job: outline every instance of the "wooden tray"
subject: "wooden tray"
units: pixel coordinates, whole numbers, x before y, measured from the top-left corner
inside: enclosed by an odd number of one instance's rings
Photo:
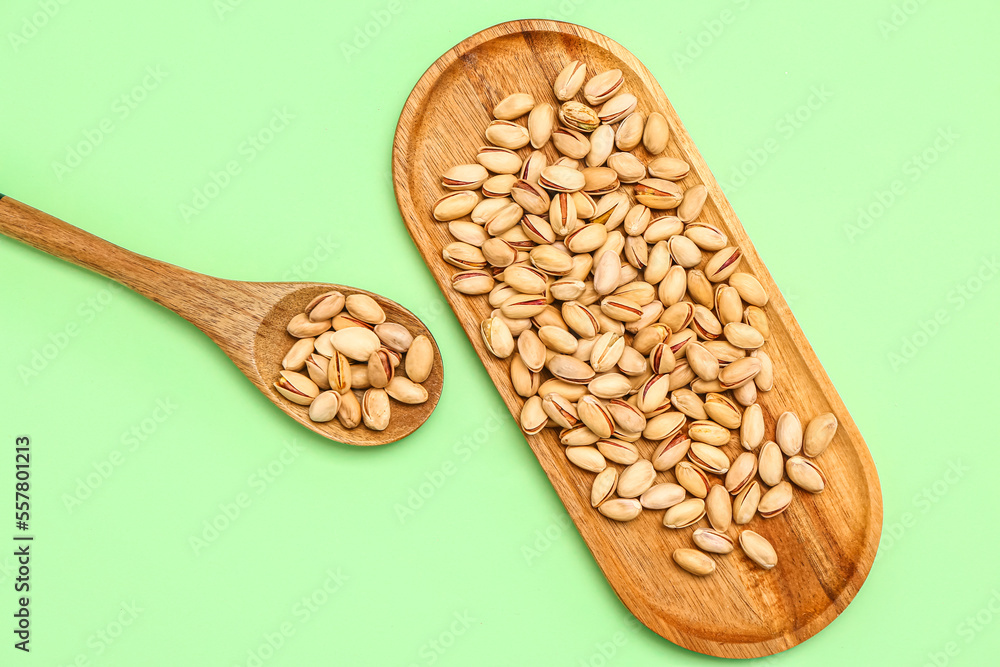
[[[517,418],[523,400],[514,393],[508,374],[509,361],[495,359],[483,348],[478,325],[492,310],[484,297],[468,297],[452,290],[449,277],[455,270],[442,260],[441,249],[452,240],[445,224],[433,221],[431,205],[443,192],[439,175],[452,165],[473,162],[495,104],[512,92],[525,92],[555,104],[550,85],[563,66],[575,58],[588,64],[588,75],[615,67],[625,72],[625,90],[637,95],[639,112],[663,112],[672,130],[666,154],[685,159],[693,168],[681,185],[706,184],[710,195],[700,219],[721,227],[744,252],[741,270],[755,274],[771,295],[766,311],[772,335],[765,346],[775,363],[775,390],[759,394],[770,440],[777,415],[791,409],[805,421],[830,410],[841,423],[834,441],[819,460],[831,483],[821,495],[797,492],[790,510],[771,520],[756,518],[748,526],[772,541],[780,560],[774,571],[762,571],[737,551],[719,559],[715,575],[699,579],[677,568],[670,559],[673,548],[690,545],[690,529],[672,531],[661,526],[662,512],[644,511],[638,520],[623,524],[607,520],[589,505],[592,474],[570,465],[552,428],[526,438],[614,591],[639,620],[666,639],[692,650],[721,657],[757,658],[793,647],[828,625],[851,601],[870,571],[881,533],[882,503],[878,475],[863,439],[720,188],[652,74],[625,48],[601,34],[577,25],[538,19],[502,23],[469,37],[438,59],[419,80],[402,110],[394,141],[393,172],[396,195],[405,224],[511,413]],[[732,443],[726,447],[731,459],[741,449]],[[551,143],[545,147],[551,162],[557,156]],[[636,153],[646,161],[651,158],[641,147]],[[673,479],[661,472],[658,481]]]

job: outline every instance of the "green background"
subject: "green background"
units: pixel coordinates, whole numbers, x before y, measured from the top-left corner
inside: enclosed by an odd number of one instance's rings
[[[591,0],[472,2],[185,2],[159,3],[7,0],[0,11],[0,191],[138,252],[203,272],[235,279],[332,281],[361,286],[400,301],[421,316],[438,338],[447,368],[444,396],[429,423],[402,443],[372,450],[332,444],[297,427],[259,395],[207,338],[175,316],[102,278],[0,238],[0,442],[0,497],[11,499],[14,436],[29,434],[33,444],[33,651],[23,656],[3,623],[2,664],[247,665],[263,648],[264,665],[591,665],[706,664],[716,660],[680,649],[633,622],[602,577],[430,277],[400,220],[390,182],[390,151],[397,116],[414,82],[439,55],[465,37],[496,22],[528,16],[566,19],[606,33],[634,52],[657,77],[716,175],[864,435],[879,469],[886,506],[882,547],[868,581],[846,612],[816,637],[764,664],[992,665],[1000,646],[995,429],[1000,236],[995,205],[1000,7],[991,2],[595,2]],[[13,558],[0,554],[0,617],[13,612]],[[240,171],[191,215],[198,196],[232,160]],[[273,123],[279,129],[259,151],[243,143]],[[97,145],[77,162],[67,152],[82,142]]]

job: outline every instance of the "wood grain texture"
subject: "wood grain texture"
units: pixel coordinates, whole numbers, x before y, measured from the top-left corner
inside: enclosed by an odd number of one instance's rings
[[[296,421],[324,437],[351,445],[378,445],[393,442],[411,433],[427,420],[439,400],[443,382],[443,366],[436,342],[426,326],[413,314],[392,300],[364,290],[336,284],[284,282],[278,283],[231,281],[205,275],[133,253],[8,197],[0,198],[0,232],[50,254],[113,279],[182,316],[209,336],[265,396]],[[373,297],[384,309],[387,319],[405,325],[414,335],[425,334],[431,341],[435,351],[435,364],[431,376],[423,383],[430,397],[424,404],[406,405],[391,401],[392,418],[386,430],[379,432],[365,428],[345,429],[336,421],[320,424],[309,421],[307,407],[293,404],[276,392],[272,384],[279,376],[281,361],[295,340],[286,330],[286,324],[316,296],[335,288],[345,294],[362,293]]]
[[[693,168],[682,184],[685,188],[703,182],[710,195],[700,219],[721,227],[744,251],[742,269],[756,276],[772,296],[766,311],[772,333],[765,348],[775,361],[776,389],[759,395],[770,438],[778,415],[792,409],[805,421],[821,412],[834,412],[841,424],[833,444],[819,460],[831,481],[825,492],[815,496],[798,491],[791,509],[773,520],[755,519],[748,527],[768,538],[779,553],[779,565],[770,573],[756,567],[738,551],[719,560],[715,575],[696,579],[671,563],[672,549],[690,545],[690,529],[673,531],[661,527],[662,512],[645,511],[638,520],[625,524],[609,521],[589,506],[592,475],[569,464],[552,428],[526,438],[614,591],[639,620],[666,639],[689,649],[714,656],[748,658],[780,652],[809,638],[832,621],[855,596],[871,568],[881,533],[882,503],[877,472],[862,437],[718,185],[652,74],[621,45],[587,28],[553,21],[525,20],[496,25],[465,40],[438,59],[420,79],[402,110],[394,142],[393,171],[396,194],[405,224],[511,413],[517,418],[522,401],[512,389],[507,370],[509,362],[495,359],[484,348],[477,325],[492,310],[484,297],[466,297],[450,289],[451,268],[441,259],[441,250],[451,239],[446,226],[430,216],[431,204],[444,192],[438,178],[450,165],[473,162],[495,104],[512,92],[525,92],[555,104],[550,84],[565,64],[577,58],[588,65],[588,76],[613,67],[624,71],[627,90],[639,97],[638,111],[664,113],[672,130],[666,154],[685,159]],[[735,441],[725,448],[731,459],[740,450]],[[550,143],[544,148],[551,161],[557,156]],[[640,147],[636,152],[645,162],[651,157]],[[653,446],[647,442],[641,451],[648,456]],[[661,472],[658,482],[673,479]]]

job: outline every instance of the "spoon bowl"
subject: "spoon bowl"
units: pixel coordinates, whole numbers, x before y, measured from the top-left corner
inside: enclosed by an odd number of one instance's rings
[[[391,443],[412,433],[429,418],[440,397],[443,381],[443,365],[436,342],[428,329],[413,313],[386,297],[353,287],[323,283],[233,281],[207,276],[128,251],[4,195],[0,194],[0,232],[50,254],[113,279],[182,316],[212,338],[254,385],[280,409],[302,425],[327,438],[347,444],[365,446]],[[273,384],[279,376],[282,360],[295,340],[286,330],[286,324],[318,294],[337,289],[347,296],[358,292],[372,297],[385,311],[388,320],[403,324],[414,336],[424,334],[432,342],[435,358],[432,373],[423,384],[428,393],[428,400],[419,405],[407,405],[392,401],[392,417],[386,430],[374,431],[362,425],[348,430],[337,421],[316,424],[309,419],[307,407],[291,403],[275,390]]]

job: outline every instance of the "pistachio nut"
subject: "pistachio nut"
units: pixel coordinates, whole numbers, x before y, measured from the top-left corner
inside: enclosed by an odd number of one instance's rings
[[[667,509],[663,519],[663,525],[668,528],[677,529],[685,528],[694,524],[701,520],[705,515],[705,501],[700,498],[689,498]]]
[[[321,322],[326,320],[330,320],[341,312],[345,304],[345,297],[340,291],[329,291],[315,297],[305,308],[304,312],[312,322]]]
[[[373,430],[379,431],[383,430],[388,426],[390,419],[390,407],[388,395],[384,389],[378,388],[371,388],[365,391],[361,403],[361,415],[364,422],[367,427]]]
[[[757,471],[757,460],[755,455],[751,452],[742,452],[731,464],[725,479],[725,486],[727,491],[734,496],[738,494],[752,482]]]
[[[632,347],[626,346],[623,350],[622,355],[617,365],[619,370],[627,376],[634,377],[639,376],[648,371],[648,364],[645,357]]]
[[[582,338],[590,339],[598,335],[600,325],[597,319],[589,309],[575,301],[563,302],[561,309],[561,313],[564,320],[571,330],[578,334]]]
[[[702,499],[706,497],[710,486],[708,478],[702,470],[688,461],[682,461],[674,466],[674,473],[678,483],[694,496]]]
[[[720,250],[709,259],[704,270],[707,277],[713,282],[720,282],[730,277],[735,271],[742,256],[742,252],[738,247],[730,246]]]
[[[319,388],[309,377],[293,371],[283,370],[279,372],[279,379],[274,384],[275,389],[283,396],[296,404],[308,406],[320,392]]]
[[[595,105],[600,104],[614,96],[621,89],[624,84],[624,77],[621,70],[617,69],[611,69],[597,74],[587,81],[583,88],[584,96],[588,104]]]
[[[645,118],[641,112],[634,111],[636,105],[632,104],[633,111],[627,114],[620,123],[615,135],[615,144],[620,151],[630,151],[640,144],[642,140]]]
[[[540,149],[548,142],[555,125],[556,113],[552,105],[548,103],[541,103],[533,107],[528,115],[527,125],[530,142],[533,148]]]
[[[652,486],[656,473],[650,461],[644,459],[640,459],[623,470],[619,478],[617,494],[623,498],[638,498]]]
[[[587,384],[594,378],[595,374],[593,370],[587,363],[568,355],[556,354],[546,361],[546,366],[555,378],[560,379],[567,382],[581,384]]]
[[[420,404],[426,402],[429,396],[427,389],[420,384],[400,375],[396,375],[390,381],[385,388],[388,395],[393,399],[401,403],[408,404]]]
[[[343,394],[347,393],[353,386],[353,372],[348,358],[342,353],[338,351],[334,351],[328,362],[326,367],[327,373],[326,383],[330,390]],[[366,377],[367,377],[367,366],[359,366],[359,368],[364,368]]]
[[[621,121],[634,112],[637,105],[637,98],[630,93],[620,93],[604,102],[597,114],[601,122],[607,124],[612,125]]]
[[[735,289],[727,285],[720,284],[715,292],[716,310],[720,324],[724,325],[735,322],[740,322],[742,315],[742,301]]]
[[[716,568],[715,562],[707,555],[701,551],[695,549],[685,548],[678,548],[673,551],[672,558],[677,565],[686,571],[697,576],[706,576],[714,572]]]
[[[646,178],[646,167],[636,156],[628,152],[616,152],[605,156],[607,165],[616,172],[619,182],[624,183],[635,183]],[[614,133],[610,126],[602,126],[598,131],[607,128],[606,131],[614,137]],[[592,144],[595,144],[595,136],[592,135]]]
[[[684,414],[679,412],[666,410],[653,416],[647,416],[647,421],[646,426],[643,430],[643,437],[649,440],[672,440],[681,430],[686,422],[686,418]]]
[[[510,331],[506,324],[498,318],[491,317],[482,321],[480,329],[483,342],[490,353],[499,358],[507,358],[514,352],[514,341]],[[374,387],[378,385],[373,382]]]
[[[667,395],[669,384],[669,377],[666,375],[654,375],[645,383],[640,388],[637,393],[637,407],[644,413],[651,411],[660,405],[665,401]]]
[[[713,392],[709,392],[705,397],[703,405],[708,418],[729,429],[736,429],[742,427],[743,416],[735,403],[726,396],[720,393]]]
[[[547,213],[550,205],[550,197],[540,185],[521,179],[514,183],[511,189],[511,196],[515,203],[528,212],[539,216]]]
[[[706,251],[715,252],[720,250],[727,246],[728,242],[728,236],[717,227],[708,223],[702,222],[690,222],[686,227],[684,231],[684,235],[691,239],[700,248]],[[685,201],[687,197],[689,190],[685,195]]]
[[[544,168],[539,177],[538,185],[546,189],[554,192],[571,193],[585,188],[586,181],[585,174],[581,171],[564,166],[556,165],[551,165]]]
[[[681,202],[683,194],[681,188],[671,181],[655,178],[648,178],[640,181],[635,185],[634,194],[637,201],[653,209],[674,209]]]
[[[787,410],[779,416],[775,426],[775,440],[782,451],[787,456],[795,456],[801,452],[803,441],[803,431],[800,420],[796,414]]]
[[[590,167],[599,167],[605,164],[614,149],[615,133],[613,127],[606,125],[600,125],[591,133],[590,140],[590,149],[585,158],[586,164]]]
[[[735,547],[735,541],[723,532],[716,530],[699,528],[694,531],[692,535],[692,540],[696,546],[704,552],[724,555],[732,552]]]
[[[751,356],[758,359],[761,365],[761,369],[754,379],[754,383],[759,390],[766,392],[771,390],[774,384],[773,369],[773,364],[769,355],[760,348],[751,352]]]
[[[836,433],[838,426],[838,421],[834,413],[824,413],[813,418],[806,427],[803,440],[803,447],[802,451],[807,457],[814,458],[822,454],[828,447]]]
[[[770,336],[770,329],[766,314],[761,308],[751,305],[746,308],[743,313],[743,322],[757,330],[766,341]]]
[[[529,253],[529,257],[531,264],[545,273],[555,276],[561,276],[565,275],[571,271],[573,267],[573,258],[567,253],[553,245],[540,245],[531,249]]]
[[[732,397],[741,405],[747,407],[757,401],[757,394],[756,385],[752,382],[748,382],[732,388]]]
[[[786,472],[792,483],[811,493],[819,493],[824,490],[826,483],[826,476],[815,462],[802,456],[792,456],[786,461],[785,468]]]
[[[754,451],[760,446],[764,439],[765,431],[765,425],[763,411],[760,404],[754,403],[745,410],[740,428],[740,442],[744,449],[750,451]]]
[[[743,349],[756,349],[763,345],[764,339],[760,332],[755,329],[751,326],[740,322],[730,322],[724,326],[723,333],[727,341],[736,347]]]
[[[548,165],[548,159],[544,153],[539,150],[535,150],[526,158],[517,174],[521,180],[528,182],[537,184],[542,170]]]
[[[729,529],[732,519],[732,503],[729,495],[724,486],[718,484],[712,486],[706,498],[706,511],[709,522],[716,531],[724,532]]]
[[[528,398],[538,393],[540,386],[540,373],[531,371],[525,364],[519,354],[514,354],[512,360],[510,370],[510,374],[512,385],[516,393],[524,398]]]
[[[653,485],[640,495],[639,500],[643,507],[647,509],[656,510],[667,509],[683,501],[686,495],[685,489],[677,484],[667,482]]]
[[[749,530],[745,530],[740,533],[739,540],[741,548],[747,557],[763,569],[772,569],[777,563],[777,555],[772,545],[763,537],[754,531]]]
[[[503,120],[513,120],[519,118],[529,112],[534,106],[534,99],[530,94],[524,93],[514,93],[505,98],[495,106],[493,114],[495,118]]]
[[[640,433],[647,427],[647,419],[637,407],[620,398],[612,398],[608,400],[607,407],[617,425],[622,429],[628,432],[636,433]]]
[[[707,198],[707,189],[705,185],[697,184],[685,190],[682,202],[677,208],[677,216],[686,223],[693,221],[699,216]]]
[[[442,250],[443,259],[448,263],[462,270],[471,270],[482,269],[486,267],[487,262],[480,248],[474,246],[463,242],[456,241],[448,244]],[[368,321],[363,318],[357,318],[363,321]],[[354,313],[350,313],[356,317],[358,316]]]
[[[348,429],[352,429],[358,426],[362,420],[362,416],[361,405],[353,391],[349,391],[341,395],[340,400],[340,406],[337,413],[337,418],[343,427]]]
[[[585,135],[575,130],[567,128],[559,127],[552,132],[551,139],[557,150],[564,155],[570,158],[579,160],[585,158],[590,151],[590,142]]]
[[[684,224],[676,216],[662,215],[652,219],[643,233],[643,237],[648,243],[655,244],[665,241],[674,236],[681,234],[684,228]]]
[[[307,358],[314,353],[316,338],[301,338],[295,342],[286,354],[282,361],[282,367],[284,370],[299,371],[303,369]]]
[[[733,521],[738,525],[745,525],[753,518],[757,511],[758,505],[761,498],[761,488],[757,481],[752,481],[734,498],[733,511]]]
[[[496,283],[493,278],[488,272],[481,270],[474,270],[472,271],[463,271],[453,274],[451,278],[453,288],[460,293],[468,295],[480,295],[489,293]]]
[[[792,486],[788,482],[782,481],[776,485],[765,493],[760,499],[757,510],[763,518],[771,518],[780,514],[788,508],[792,500],[793,492]]]
[[[450,190],[475,190],[482,186],[489,176],[487,169],[480,164],[463,164],[453,166],[444,172],[441,177],[443,187]]]
[[[658,285],[658,297],[663,304],[668,307],[680,302],[686,290],[686,272],[683,266],[675,265],[670,267],[665,276]],[[669,250],[669,242],[667,246]]]
[[[759,359],[752,357],[743,357],[730,363],[720,370],[719,377],[719,382],[724,389],[735,389],[750,383],[760,371],[761,367],[761,363]]]
[[[533,435],[539,433],[547,424],[548,420],[547,416],[542,408],[542,400],[536,395],[528,398],[523,405],[520,414],[520,424],[523,431],[528,435]]]
[[[432,343],[426,335],[421,334],[414,338],[405,357],[404,364],[407,377],[416,383],[422,383],[428,378],[432,370],[434,361],[434,351]]]
[[[568,446],[565,450],[566,456],[569,461],[578,467],[591,472],[598,473],[605,469],[607,465],[605,458],[596,447],[587,445],[583,446]]]
[[[476,159],[478,163],[490,171],[496,174],[516,174],[522,166],[522,160],[518,155],[509,149],[493,146],[485,146],[480,148],[477,154]]]
[[[632,205],[627,194],[620,189],[602,196],[596,204],[594,213],[590,219],[592,223],[603,224],[609,231],[618,227],[623,221]]]
[[[299,313],[292,318],[286,327],[287,332],[294,337],[299,338],[313,338],[329,330],[332,324],[331,320],[324,320],[317,322],[312,321],[305,313]]]
[[[616,468],[612,467],[607,467],[595,476],[591,491],[591,505],[596,508],[606,501],[611,499],[617,487],[618,481],[618,473]]]
[[[602,503],[597,510],[610,519],[621,522],[625,522],[633,520],[641,514],[642,507],[638,500],[627,498],[616,498]]]
[[[719,448],[700,442],[692,441],[689,451],[687,456],[691,463],[708,473],[716,475],[723,475],[728,471],[730,462],[725,453]]]
[[[340,406],[341,399],[340,394],[334,391],[324,391],[317,396],[309,406],[308,412],[310,420],[314,422],[321,423],[329,422],[335,418]]]
[[[577,60],[573,60],[563,68],[557,76],[554,83],[553,88],[554,93],[557,99],[563,101],[572,99],[577,93],[583,85],[586,75],[586,65]]]
[[[445,222],[458,219],[470,214],[480,201],[480,196],[473,190],[461,190],[448,193],[437,199],[432,208],[433,217],[438,221]]]
[[[649,162],[647,166],[650,176],[660,179],[672,181],[678,181],[683,179],[688,173],[690,169],[690,165],[686,162],[678,158],[668,157],[659,157]]]
[[[487,128],[485,132],[486,139],[494,145],[512,150],[516,150],[526,146],[529,142],[529,135],[526,127],[508,120],[494,120]]]
[[[646,122],[642,138],[645,149],[652,155],[657,155],[665,150],[669,139],[669,126],[664,116],[661,113],[653,111],[649,116]]]
[[[663,471],[671,469],[679,462],[683,460],[689,450],[692,441],[685,435],[679,433],[670,440],[665,440],[658,445],[654,451],[651,460],[655,469],[659,471]]]
[[[783,475],[784,465],[783,457],[780,449],[776,443],[772,441],[768,441],[761,447],[759,455],[758,472],[763,482],[767,485],[773,487],[780,483]]]

